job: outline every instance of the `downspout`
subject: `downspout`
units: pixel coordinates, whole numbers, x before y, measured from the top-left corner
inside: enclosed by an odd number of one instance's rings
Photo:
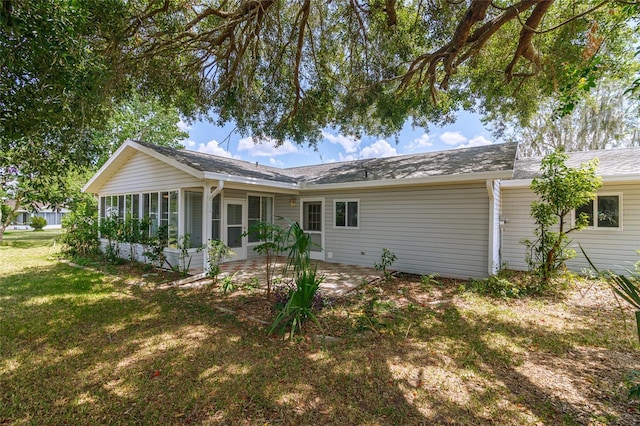
[[[205,224],[204,228],[206,234],[203,240],[208,244],[211,234],[211,225],[212,217],[211,202],[224,188],[225,180],[219,180],[218,185],[212,193],[211,190],[211,185],[205,185],[205,192],[207,196],[203,198],[206,205]],[[205,248],[203,258],[203,271],[207,271],[208,261],[208,252]]]
[[[486,187],[488,195],[489,201],[489,227],[488,250],[488,272],[489,276],[494,275],[496,271],[494,267],[494,250],[495,228],[495,222],[494,218],[495,214],[495,198],[493,190],[494,183],[494,179],[486,179]]]

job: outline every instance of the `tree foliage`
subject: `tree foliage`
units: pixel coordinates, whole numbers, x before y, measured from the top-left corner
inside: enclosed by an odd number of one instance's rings
[[[582,99],[575,104],[571,112],[564,115],[557,114],[558,101],[545,101],[537,113],[525,126],[515,121],[511,126],[506,139],[518,143],[519,156],[542,156],[560,148],[567,152],[635,146],[640,145],[640,99],[626,96],[625,92],[629,86],[629,80],[613,79],[604,79],[597,84],[595,88]]]
[[[118,147],[128,139],[148,141],[158,145],[179,149],[185,148],[179,141],[189,137],[188,133],[177,127],[180,120],[179,112],[175,107],[163,105],[158,99],[142,100],[138,94],[133,94],[131,98],[115,107],[105,126],[94,131],[93,142],[99,146],[101,154],[97,162],[97,167],[101,166]]]
[[[568,234],[574,231],[582,229],[587,226],[588,218],[584,213],[577,217],[572,225],[568,220],[572,211],[586,204],[595,198],[597,190],[601,184],[601,178],[596,175],[597,159],[591,161],[576,168],[571,168],[566,165],[567,155],[558,149],[544,157],[541,163],[541,176],[532,180],[531,189],[540,199],[531,203],[531,215],[536,222],[535,241],[525,240],[524,243],[528,248],[527,260],[532,270],[537,273],[546,285],[563,265],[565,261],[575,256],[575,251],[568,249],[569,239]]]
[[[567,1],[539,0],[452,0],[405,2],[395,0],[312,2],[308,0],[237,0],[221,2],[212,0],[36,0],[32,1],[6,0],[0,13],[3,37],[0,42],[1,84],[0,142],[4,151],[26,145],[47,163],[85,160],[93,148],[88,131],[103,123],[114,107],[134,91],[177,105],[186,116],[212,111],[224,122],[234,120],[241,132],[301,143],[318,141],[324,127],[332,126],[345,133],[393,134],[410,118],[418,125],[448,122],[457,108],[478,109],[494,120],[510,116],[528,117],[536,111],[537,101],[561,93],[567,105],[592,81],[616,66],[619,55],[626,48],[631,49],[638,6],[633,1],[601,0]]]

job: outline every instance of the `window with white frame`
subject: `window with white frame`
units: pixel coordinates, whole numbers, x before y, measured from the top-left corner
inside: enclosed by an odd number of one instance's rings
[[[218,194],[212,201],[212,217],[211,240],[221,240],[221,221],[222,217],[221,212],[221,196]]]
[[[249,243],[255,242],[259,242],[259,239],[256,233],[251,232],[252,226],[259,222],[272,223],[273,219],[272,210],[273,212],[273,197],[267,196],[254,196],[250,195],[248,198],[248,226],[250,231],[248,235],[248,239]]]
[[[622,226],[621,220],[622,216],[621,201],[621,194],[598,194],[595,199],[580,207],[575,210],[575,217],[582,215],[586,216],[588,226],[594,228],[615,228],[620,229]]]
[[[149,233],[148,236],[155,236],[161,227],[169,243],[169,247],[173,247],[177,244],[178,230],[178,191],[127,194],[114,196],[101,196],[100,219],[111,218],[122,222],[126,219],[137,220],[148,220]]]
[[[335,227],[354,228],[359,228],[359,200],[336,200],[334,204],[334,216],[335,220],[334,223]]]

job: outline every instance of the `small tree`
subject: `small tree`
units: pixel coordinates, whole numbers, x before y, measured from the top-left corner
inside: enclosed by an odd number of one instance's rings
[[[221,268],[220,263],[226,258],[235,254],[232,249],[219,240],[209,240],[206,248],[208,256],[207,259],[207,264],[208,262],[206,273],[212,279],[214,283],[217,283],[218,277],[221,272]]]
[[[250,227],[248,234],[252,235],[261,242],[254,247],[254,251],[266,257],[266,268],[267,290],[267,295],[270,295],[273,280],[273,276],[275,268],[275,264],[278,254],[284,250],[285,234],[284,230],[279,226],[275,224],[264,222],[257,222]]]
[[[530,188],[539,196],[539,200],[531,202],[531,215],[536,222],[535,241],[527,240],[523,241],[527,248],[527,261],[531,270],[542,278],[542,282],[546,285],[564,263],[568,259],[575,257],[575,250],[566,249],[570,241],[567,234],[586,227],[588,223],[588,215],[583,213],[576,217],[573,225],[567,221],[567,217],[574,210],[586,204],[595,198],[597,190],[601,184],[601,178],[596,175],[598,160],[594,159],[578,168],[571,168],[566,165],[567,155],[559,149],[544,157],[541,163],[542,176],[534,179]]]

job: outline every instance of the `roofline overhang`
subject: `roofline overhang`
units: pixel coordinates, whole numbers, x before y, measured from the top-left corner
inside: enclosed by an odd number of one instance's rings
[[[640,182],[640,174],[622,174],[620,175],[602,176],[602,183],[619,183],[624,184],[629,183]],[[528,188],[532,183],[533,179],[515,179],[511,180],[506,180],[501,182],[501,187],[508,188]]]
[[[384,179],[372,181],[362,181],[341,183],[317,184],[301,183],[301,190],[316,191],[322,190],[376,188],[423,185],[453,183],[476,182],[484,182],[488,179],[511,179],[513,174],[513,170],[496,172],[483,172],[467,173],[452,175],[443,175],[413,178]]]
[[[252,186],[263,186],[288,190],[292,190],[296,191],[300,189],[300,183],[293,183],[273,181],[264,179],[253,178],[240,176],[213,172],[204,172],[204,179],[211,179],[221,181],[225,181],[229,183],[235,183]]]

